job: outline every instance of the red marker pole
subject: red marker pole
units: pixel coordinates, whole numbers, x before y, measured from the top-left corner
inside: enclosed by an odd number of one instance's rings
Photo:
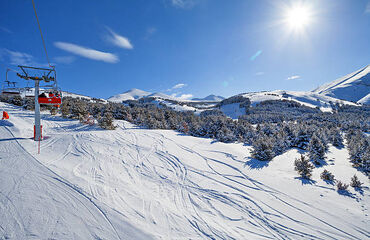
[[[38,146],[38,154],[40,154],[40,143],[41,139],[39,137]]]

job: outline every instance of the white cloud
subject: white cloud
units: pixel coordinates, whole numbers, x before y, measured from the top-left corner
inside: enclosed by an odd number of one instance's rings
[[[299,79],[302,77],[298,75],[294,75],[289,77],[288,76],[287,80],[292,80]]]
[[[168,92],[173,91],[173,90],[182,88],[187,86],[187,84],[181,83],[175,85],[171,88],[166,90]]]
[[[191,98],[194,96],[191,94],[183,94],[180,96],[176,98],[178,98],[184,100],[186,100]]]
[[[104,52],[92,49],[81,46],[75,44],[63,42],[54,42],[54,45],[59,48],[68,52],[87,58],[95,60],[102,61],[110,63],[116,63],[120,60],[119,59],[115,54]]]
[[[57,63],[65,64],[69,64],[75,61],[77,59],[73,56],[57,56],[59,57],[55,57],[54,60]]]
[[[0,49],[0,54],[2,59],[9,62],[10,65],[18,65],[37,66],[48,66],[48,64],[41,64],[37,62],[33,56],[27,53],[15,51],[13,51],[6,49]]]
[[[256,76],[260,76],[266,74],[263,72],[259,72],[255,73]]]
[[[108,27],[106,27],[110,34],[106,37],[107,40],[113,44],[119,47],[127,49],[133,49],[133,45],[130,43],[129,39],[116,33],[111,29]]]
[[[179,83],[180,84],[176,84],[176,85],[171,88],[173,89],[179,89],[184,87],[188,85],[187,84]]]
[[[367,4],[365,11],[365,13],[366,13],[370,14],[370,0]]]
[[[190,8],[194,6],[195,4],[195,0],[170,0],[172,5],[175,7],[180,8]]]

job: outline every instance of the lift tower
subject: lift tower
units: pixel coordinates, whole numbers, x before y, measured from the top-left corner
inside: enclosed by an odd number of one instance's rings
[[[22,70],[23,74],[17,73],[18,76],[26,80],[33,80],[35,83],[34,95],[35,97],[35,116],[34,137],[34,141],[38,141],[42,140],[41,123],[40,110],[39,98],[40,92],[40,83],[47,83],[41,87],[46,88],[52,88],[57,89],[56,74],[55,68],[54,67],[48,68],[43,68],[24,66],[19,65],[18,67]],[[30,76],[30,75],[27,70],[34,70],[42,73],[42,75],[40,76]]]

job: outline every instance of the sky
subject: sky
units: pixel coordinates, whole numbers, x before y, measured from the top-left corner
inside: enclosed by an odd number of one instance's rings
[[[63,90],[104,99],[134,88],[152,92],[159,92],[183,98],[202,97],[212,94],[220,95],[226,97],[245,92],[277,90],[286,90],[309,91],[321,85],[364,67],[370,63],[370,0],[176,0],[78,0],[35,0],[36,8],[45,41],[50,63],[55,66],[59,85]],[[5,80],[5,73],[7,68],[17,69],[16,65],[48,66],[31,0],[0,0],[0,81]],[[14,74],[10,74],[11,80],[17,80]],[[301,13],[295,9],[304,9]]]

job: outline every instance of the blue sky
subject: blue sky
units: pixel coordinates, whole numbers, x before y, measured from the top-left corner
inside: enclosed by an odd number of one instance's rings
[[[92,96],[106,98],[133,88],[185,97],[203,97],[210,94],[229,96],[243,92],[280,89],[306,91],[370,64],[370,0],[311,0],[307,1],[293,0],[157,0],[108,0],[104,1],[88,0],[35,0],[36,5],[50,60],[56,67],[59,85],[65,90]],[[46,65],[47,63],[36,21],[31,0],[0,0],[0,79],[5,78],[6,68],[19,64]],[[309,10],[309,23],[299,29],[292,30],[291,26],[286,22],[287,14],[297,3]]]

